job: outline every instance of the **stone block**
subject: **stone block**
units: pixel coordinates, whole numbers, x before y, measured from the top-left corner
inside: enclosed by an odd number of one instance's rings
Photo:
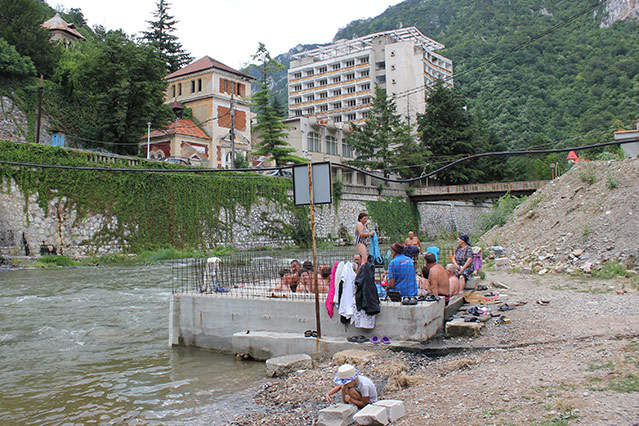
[[[502,258],[497,258],[494,260],[495,264],[495,269],[497,270],[504,269],[508,269],[510,266],[510,261],[509,259],[505,257],[500,257]]]
[[[270,377],[276,377],[283,376],[295,371],[302,369],[307,369],[312,368],[312,358],[306,354],[296,354],[292,355],[288,355],[271,358],[266,361],[266,374]]]
[[[373,405],[369,404],[362,409],[353,416],[353,418],[357,424],[362,425],[387,425],[389,421],[387,414],[387,409],[382,406]]]
[[[402,400],[380,400],[373,404],[373,405],[385,407],[387,412],[388,421],[392,423],[399,419],[405,415],[405,408]]]
[[[346,426],[354,422],[353,415],[357,412],[357,408],[354,405],[341,403],[333,405],[319,411],[318,425],[323,426]]]
[[[445,329],[446,337],[478,337],[480,333],[481,328],[483,328],[484,324],[480,322],[467,322],[462,318],[458,318],[446,323]]]
[[[358,349],[349,349],[347,350],[341,351],[334,354],[332,358],[334,363],[337,365],[348,363],[358,366],[359,365],[364,365],[375,358],[375,353],[371,351],[362,350]]]
[[[476,289],[478,285],[481,280],[481,277],[477,276],[472,276],[466,281],[465,288],[467,290],[472,290]]]

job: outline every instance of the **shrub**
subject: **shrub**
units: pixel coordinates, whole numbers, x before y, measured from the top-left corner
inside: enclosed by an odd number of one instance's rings
[[[515,197],[507,193],[496,201],[489,213],[483,214],[480,215],[480,227],[483,231],[487,231],[496,226],[504,226],[512,216],[514,211],[517,206],[527,199],[527,197]]]

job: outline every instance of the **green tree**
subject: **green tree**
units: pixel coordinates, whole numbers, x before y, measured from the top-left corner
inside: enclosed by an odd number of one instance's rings
[[[29,57],[22,57],[15,48],[4,40],[0,38],[0,86],[4,89],[8,88],[30,77],[34,77],[36,74],[35,66]]]
[[[440,163],[429,167],[430,170],[435,170],[446,162],[452,161],[462,156],[466,156],[478,152],[473,144],[472,120],[467,111],[465,99],[458,90],[445,88],[442,84],[437,84],[427,97],[427,106],[424,114],[418,114],[418,132],[422,148],[432,152],[432,154]],[[471,163],[465,162],[439,172],[436,177],[442,184],[460,184],[477,181],[482,173]]]
[[[57,44],[49,42],[50,33],[40,25],[51,16],[47,16],[48,7],[34,0],[0,0],[0,35],[6,42],[15,47],[16,51],[22,56],[31,58],[38,72],[46,77],[51,76],[63,49]]]
[[[259,43],[257,52],[253,55],[253,59],[257,61],[260,72],[258,82],[259,90],[253,94],[252,99],[254,109],[257,114],[256,118],[257,124],[253,127],[259,134],[258,148],[253,154],[266,156],[275,161],[277,166],[289,163],[306,163],[305,159],[292,154],[295,150],[285,140],[288,135],[278,103],[274,101],[270,91],[273,73],[284,67],[271,57],[268,51],[263,43]]]
[[[376,86],[368,119],[360,126],[353,126],[351,133],[346,136],[347,143],[356,151],[356,158],[348,163],[370,170],[383,170],[384,176],[388,176],[394,165],[402,165],[397,170],[403,173],[409,172],[413,169],[405,166],[413,160],[422,161],[418,147],[414,145],[410,130],[410,126],[404,122],[396,111],[394,100],[389,100],[384,89]],[[398,152],[402,154],[400,162],[394,162]]]
[[[120,31],[108,32],[104,42],[88,42],[77,45],[65,53],[55,77],[58,87],[58,96],[52,99],[56,104],[63,127],[73,132],[80,140],[84,140],[86,146],[101,147],[123,154],[134,154],[138,152],[137,142],[146,132],[148,122],[152,122],[154,126],[164,125],[172,116],[171,110],[163,102],[166,83],[164,79],[165,71],[162,61],[158,58],[153,48],[145,44],[137,44]]]
[[[156,9],[153,14],[156,19],[151,21],[147,21],[150,25],[148,31],[143,32],[143,40],[149,43],[157,49],[166,65],[166,69],[167,73],[171,73],[190,63],[193,59],[183,48],[177,37],[173,33],[178,22],[168,12],[170,4],[164,0],[158,0],[156,4]]]

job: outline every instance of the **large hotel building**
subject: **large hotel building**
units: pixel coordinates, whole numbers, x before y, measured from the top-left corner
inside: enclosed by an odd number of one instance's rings
[[[289,143],[313,161],[329,160],[335,162],[349,159],[353,154],[344,141],[344,136],[350,129],[349,123],[360,123],[366,120],[371,108],[375,85],[385,88],[388,97],[395,100],[397,111],[410,123],[415,123],[416,115],[425,111],[425,91],[439,80],[445,85],[452,87],[453,64],[451,60],[437,53],[445,46],[425,36],[415,26],[376,33],[349,40],[340,40],[328,45],[294,55],[288,73],[288,100],[289,118],[286,123],[293,127],[289,135]]]

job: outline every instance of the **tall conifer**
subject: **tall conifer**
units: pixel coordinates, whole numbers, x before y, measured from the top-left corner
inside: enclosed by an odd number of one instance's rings
[[[164,0],[158,0],[156,4],[156,11],[152,14],[157,20],[147,21],[150,25],[148,31],[143,32],[142,39],[155,47],[159,52],[166,65],[167,73],[173,72],[179,69],[193,60],[189,53],[184,50],[177,37],[173,33],[178,22],[173,16],[169,15],[168,11],[170,4]]]

